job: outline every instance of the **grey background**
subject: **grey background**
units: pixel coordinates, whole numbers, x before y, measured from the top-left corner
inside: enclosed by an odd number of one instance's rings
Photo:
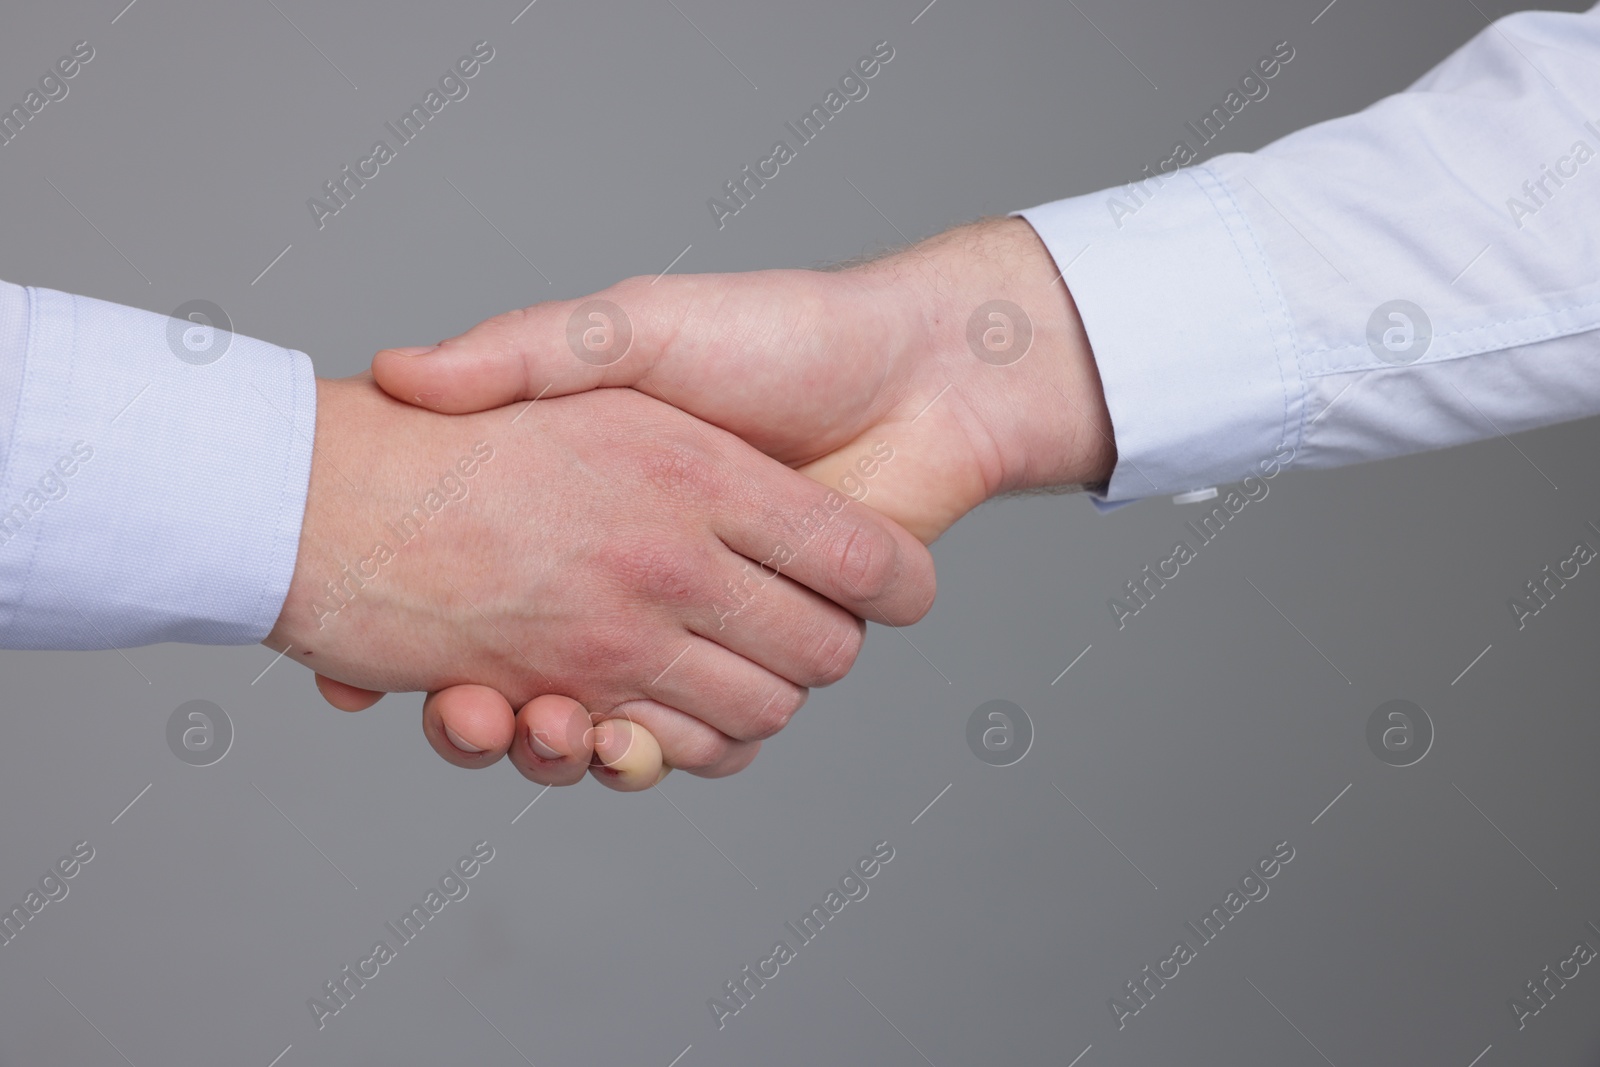
[[[1104,604],[1141,566],[1163,556],[1193,511],[1160,500],[1100,517],[1080,498],[1035,498],[986,506],[936,546],[942,596],[931,617],[902,636],[876,628],[855,675],[814,699],[746,774],[713,783],[675,774],[656,794],[617,796],[591,783],[542,796],[506,764],[473,775],[444,765],[421,741],[415,695],[346,717],[320,703],[304,671],[264,650],[158,647],[92,654],[2,654],[6,742],[0,749],[0,903],[9,908],[79,839],[97,855],[0,957],[0,1063],[138,1064],[673,1063],[1083,1064],[1582,1064],[1600,1055],[1600,976],[1585,972],[1519,1034],[1505,1001],[1600,921],[1595,712],[1597,589],[1589,570],[1519,634],[1504,603],[1600,518],[1592,468],[1600,427],[1589,421],[1506,440],[1366,468],[1284,476],[1122,633]],[[0,101],[14,102],[80,38],[97,57],[0,157],[0,276],[166,311],[197,297],[222,304],[239,330],[311,352],[322,375],[354,374],[382,344],[428,342],[511,306],[591,291],[633,273],[696,271],[821,264],[935,232],[954,223],[1128,180],[1281,39],[1299,55],[1215,147],[1241,151],[1402,88],[1509,7],[1470,2],[1341,0],[1316,21],[1323,0],[992,2],[753,4],[722,0],[589,4],[482,0],[450,4],[150,1],[11,3],[0,36]],[[704,202],[880,39],[897,56],[835,123],[720,233]],[[320,1033],[305,1003],[480,838],[497,849],[482,875]],[[497,56],[435,122],[320,232],[304,204],[480,38]],[[1298,855],[1227,931],[1119,1033],[1106,1002],[1281,839]],[[856,902],[719,1033],[705,1003],[881,839],[897,853]],[[1033,751],[1011,768],[985,766],[965,746],[967,716],[991,698],[1017,701],[1035,724]],[[1366,748],[1367,716],[1392,697],[1423,705],[1438,733],[1425,761],[1396,770]],[[236,730],[225,760],[196,769],[167,750],[167,716],[193,698],[218,702]]]

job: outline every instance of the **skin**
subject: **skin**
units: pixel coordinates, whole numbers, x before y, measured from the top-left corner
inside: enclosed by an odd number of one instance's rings
[[[1116,463],[1112,427],[1088,339],[1070,294],[1047,250],[1024,221],[1004,218],[961,227],[879,260],[832,272],[784,270],[624,281],[597,295],[622,308],[634,329],[631,349],[613,365],[598,368],[575,358],[566,341],[568,323],[581,301],[551,302],[497,316],[436,347],[380,351],[372,369],[379,384],[395,397],[441,413],[467,413],[522,400],[624,386],[674,405],[733,434],[825,485],[851,493],[929,544],[976,505],[1007,493],[1062,489],[1105,481]],[[517,701],[479,688],[434,693],[427,714],[431,740],[445,723],[494,751],[557,714],[553,705],[539,700],[513,713]],[[1022,309],[1032,327],[1032,345],[1013,362],[1018,347],[979,359],[969,338],[969,322],[981,305],[1007,300]],[[625,779],[606,782],[616,788],[648,788],[657,778],[648,763]],[[576,775],[548,773],[522,759],[517,766],[536,781],[564,784]],[[366,706],[380,694],[351,691],[338,693],[340,707]],[[999,320],[980,317],[980,335]],[[894,458],[874,465],[887,447]],[[446,759],[462,761],[434,742]]]
[[[449,417],[393,400],[364,378],[319,382],[316,445],[296,568],[282,613],[265,643],[315,668],[330,700],[377,691],[434,691],[423,716],[428,739],[453,763],[478,768],[509,752],[520,770],[544,781],[581,778],[597,751],[599,775],[629,786],[654,783],[661,762],[709,776],[733,773],[802,706],[809,688],[843,678],[862,647],[865,616],[903,625],[923,616],[935,593],[931,560],[923,544],[871,510],[833,493],[721,431],[636,391],[597,393]],[[719,626],[718,606],[729,601],[728,587],[782,543],[804,546],[729,625]],[[430,503],[434,511],[408,541],[392,525],[414,507]],[[504,715],[508,699],[523,708],[519,718]],[[386,561],[374,551],[380,541],[393,551]],[[439,491],[449,475],[456,499]]]

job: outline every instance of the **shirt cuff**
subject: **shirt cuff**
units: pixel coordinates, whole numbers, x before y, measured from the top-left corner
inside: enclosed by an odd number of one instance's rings
[[[0,353],[6,360],[24,359],[20,397],[0,487],[0,643],[9,648],[70,649],[125,647],[167,641],[203,644],[243,644],[261,641],[276,622],[293,572],[307,493],[315,425],[316,386],[310,360],[304,354],[188,321],[45,289],[23,289],[0,282],[0,303],[25,317],[25,358],[15,350]]]
[[[1230,190],[1205,166],[1196,166],[1116,189],[1054,202],[1017,213],[1032,225],[1055,259],[1082,317],[1105,392],[1118,454],[1116,467],[1101,497],[1118,502],[1224,484],[1284,463],[1283,449],[1295,450],[1304,390],[1296,361],[1288,312],[1264,255]]]

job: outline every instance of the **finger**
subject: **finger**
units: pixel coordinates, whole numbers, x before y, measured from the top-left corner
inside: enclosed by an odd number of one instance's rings
[[[768,738],[782,729],[807,698],[809,691],[718,644],[693,634],[686,634],[681,650],[652,680],[640,687],[646,696],[669,707],[688,710],[714,732],[741,742]],[[669,759],[670,764],[688,769],[690,765]]]
[[[450,414],[479,411],[541,396],[553,397],[600,387],[633,385],[649,373],[672,323],[681,320],[702,284],[682,277],[662,280],[664,285],[647,295],[641,287],[626,282],[591,297],[538,304],[488,319],[459,336],[433,346],[385,349],[374,357],[373,372],[378,384],[397,399]]]
[[[738,741],[710,727],[697,715],[648,699],[628,702],[599,717],[604,722],[625,719],[644,727],[659,744],[665,765],[702,777],[715,778],[733,774],[747,766],[759,750],[760,741]]]
[[[804,270],[630,278],[588,297],[537,304],[488,319],[459,336],[428,346],[384,349],[375,356],[372,368],[377,383],[394,398],[447,413],[482,411],[521,400],[560,396],[604,386],[634,386],[659,399],[680,404],[709,421],[744,431],[750,411],[769,412],[774,395],[788,395],[791,377],[779,364],[794,351],[807,351],[815,342],[809,328],[849,317],[852,336],[870,351],[885,348],[887,328],[877,301],[844,301],[837,275]],[[846,402],[856,408],[872,404],[874,390],[862,390]],[[764,361],[775,372],[751,376],[751,359]]]
[[[664,765],[661,748],[652,734],[640,724],[622,718],[604,721],[594,729],[594,755],[589,771],[596,779],[609,788],[623,792],[634,792],[650,788],[664,778],[670,769]]]
[[[582,779],[590,764],[593,750],[593,734],[590,716],[581,704],[565,696],[545,695],[531,700],[517,713],[514,739],[510,749],[511,761],[524,776],[543,785],[571,785]]]
[[[736,457],[736,461],[750,476],[719,516],[717,533],[731,549],[753,561],[759,574],[779,571],[857,616],[897,626],[909,625],[921,619],[931,607],[937,588],[931,553],[916,537],[880,514],[795,472],[777,466],[757,467],[754,463],[772,463],[761,456]]]
[[[423,728],[428,741],[439,755],[456,766],[475,769],[488,766],[498,761],[506,752],[512,741],[514,715],[511,706],[498,691],[481,685],[459,685],[428,695],[423,704]]]
[[[365,710],[380,701],[385,694],[379,691],[366,690],[343,683],[319,674],[315,674],[315,683],[319,691],[326,701],[337,709],[349,712],[355,712]]]
[[[822,687],[840,681],[854,664],[865,642],[865,622],[781,573],[760,569],[756,563],[745,562],[732,580],[727,581],[706,617],[689,621],[692,631],[801,687]]]

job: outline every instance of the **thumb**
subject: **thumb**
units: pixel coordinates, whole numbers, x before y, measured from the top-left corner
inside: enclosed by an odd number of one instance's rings
[[[385,694],[379,691],[363,689],[327,677],[319,673],[315,675],[315,683],[319,691],[327,702],[337,709],[351,712],[362,711],[376,704]]]
[[[587,298],[539,304],[490,318],[460,335],[432,346],[384,349],[373,358],[373,373],[378,385],[397,400],[451,414],[488,410],[518,401],[560,396],[607,386],[633,386],[649,375],[664,354],[666,339],[678,336],[695,303],[708,290],[703,275],[660,279],[660,285],[633,278]]]

